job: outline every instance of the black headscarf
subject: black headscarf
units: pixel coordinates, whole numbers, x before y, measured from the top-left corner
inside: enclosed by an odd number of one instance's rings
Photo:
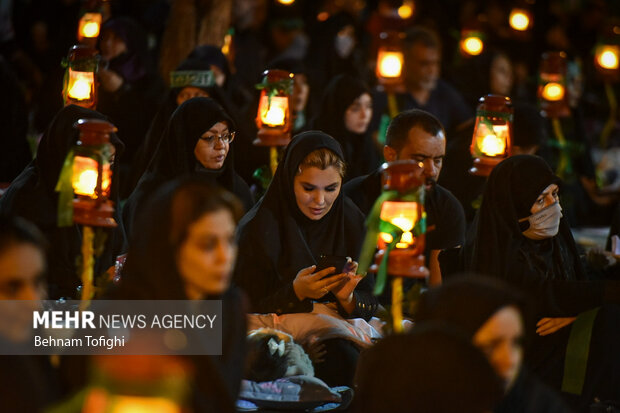
[[[74,105],[70,105],[63,108],[56,116],[40,140],[36,157],[13,182],[0,200],[0,212],[18,215],[34,223],[46,236],[51,247],[48,256],[50,297],[55,298],[62,296],[72,297],[75,293],[75,288],[79,283],[75,258],[80,255],[81,233],[78,225],[62,228],[57,227],[58,195],[55,189],[62,167],[68,152],[79,138],[79,131],[72,125],[80,119],[96,119],[107,120],[105,116],[97,112]],[[106,230],[109,234],[105,250],[95,265],[95,275],[99,275],[112,265],[124,242],[124,232],[117,207],[114,218],[119,225],[116,229]],[[110,198],[118,207],[118,160],[125,147],[114,132],[109,138],[116,150],[116,161],[113,166],[113,172]]]
[[[202,45],[196,47],[190,54],[187,59],[193,59],[201,61],[209,65],[213,65],[217,67],[225,74],[226,78],[226,83],[228,82],[230,75],[230,70],[228,61],[225,55],[221,51],[221,49],[215,46],[211,45]]]
[[[109,69],[121,75],[125,81],[132,83],[140,79],[149,72],[148,50],[147,39],[145,31],[137,22],[130,18],[125,16],[121,16],[112,19],[103,24],[101,29],[102,33],[109,31],[114,32],[126,45],[127,51],[109,61]]]
[[[508,306],[514,306],[523,314],[525,303],[523,297],[498,279],[481,276],[461,276],[450,279],[437,288],[432,288],[422,295],[415,317],[418,322],[433,321],[446,323],[453,326],[463,333],[470,341],[483,324],[499,310]]]
[[[209,170],[203,167],[195,157],[194,149],[202,134],[218,122],[224,122],[228,125],[230,133],[235,130],[235,124],[223,108],[211,98],[193,98],[183,103],[172,115],[162,136],[156,151],[144,175],[140,180],[134,192],[128,200],[123,215],[129,234],[131,234],[131,226],[138,212],[140,205],[153,190],[165,181],[186,175],[193,175],[211,183],[215,183],[235,194],[241,201],[247,211],[254,204],[248,186],[234,170],[233,162],[232,145],[230,147],[222,168],[215,170]]]
[[[353,411],[357,413],[377,413],[381,412],[402,413],[433,412],[439,413],[458,412],[479,413],[489,411],[503,393],[500,381],[485,356],[466,339],[446,326],[431,324],[424,324],[415,327],[410,334],[389,336],[362,353],[356,377],[356,395]]]
[[[287,307],[277,308],[270,307],[290,299],[298,303],[297,309],[288,300],[286,305],[292,305],[286,310],[310,311],[313,305],[305,300],[300,304],[292,291],[292,282],[300,270],[316,263],[321,254],[347,256],[358,259],[364,234],[364,216],[348,197],[341,190],[328,213],[317,222],[308,218],[298,209],[294,192],[294,180],[300,164],[307,155],[317,149],[326,148],[342,159],[342,152],[337,141],[320,131],[308,131],[295,136],[289,144],[264,197],[242,218],[238,228],[239,254],[234,281],[243,288],[250,297],[255,309],[260,312],[282,312]],[[278,295],[282,288],[281,297],[270,302],[267,296]],[[255,260],[261,260],[263,273],[257,274],[259,263]],[[364,284],[364,279],[357,288]]]
[[[510,281],[525,275],[514,274],[518,267],[531,274],[537,274],[540,279],[578,280],[585,278],[575,243],[569,228],[564,219],[560,219],[560,227],[557,235],[549,239],[534,241],[525,237],[522,233],[525,229],[518,221],[531,215],[530,209],[543,190],[548,186],[560,182],[542,158],[529,155],[516,155],[505,160],[495,167],[488,179],[478,217],[473,253],[472,269],[481,273],[505,278]]]
[[[364,93],[371,95],[369,89],[358,79],[350,75],[343,74],[335,77],[329,84],[323,96],[323,101],[317,117],[314,121],[314,128],[321,130],[335,138],[341,144],[347,168],[346,180],[369,173],[379,166],[380,160],[370,135],[370,125],[366,133],[357,134],[347,130],[344,119],[347,108]]]

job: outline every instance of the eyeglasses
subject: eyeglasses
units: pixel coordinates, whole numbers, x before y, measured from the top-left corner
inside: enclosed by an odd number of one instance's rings
[[[200,139],[206,142],[212,146],[216,145],[215,144],[215,138],[219,139],[222,143],[227,144],[231,143],[234,139],[236,132],[232,131],[234,132],[227,132],[220,135],[201,136]]]

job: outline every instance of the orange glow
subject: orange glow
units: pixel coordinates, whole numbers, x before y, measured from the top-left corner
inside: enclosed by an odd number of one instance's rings
[[[94,84],[94,72],[80,72],[69,69],[68,97],[72,99],[81,100],[89,100],[93,94]]]
[[[285,5],[290,5],[294,3],[296,1],[294,0],[278,0],[279,3]]]
[[[596,58],[597,64],[601,67],[605,69],[613,70],[618,69],[619,63],[620,47],[616,46],[604,46],[597,49]]]
[[[462,51],[469,55],[476,56],[482,53],[484,47],[484,43],[479,37],[473,36],[469,36],[461,41],[461,47]]]
[[[509,19],[510,26],[515,30],[520,31],[525,31],[529,28],[530,24],[530,19],[527,12],[521,9],[513,9],[510,14]]]
[[[542,97],[546,100],[551,101],[559,101],[563,99],[565,93],[564,86],[559,83],[552,82],[546,84],[543,89],[542,93]]]
[[[263,124],[271,127],[282,126],[286,123],[288,111],[288,98],[275,96],[271,98],[271,103],[270,105],[268,96],[262,96],[260,104],[260,117]]]
[[[401,52],[391,51],[391,52],[380,50],[378,55],[379,69],[379,75],[385,78],[397,78],[401,76],[402,69],[403,63],[403,55]]]
[[[478,148],[483,155],[488,157],[501,156],[505,154],[509,132],[507,124],[499,125],[492,125],[492,129],[490,129],[488,124],[479,122],[475,132],[477,137],[476,142]]]
[[[404,1],[402,6],[399,7],[397,11],[400,18],[402,19],[406,19],[410,18],[413,14],[414,9],[414,5],[413,1]]]
[[[317,16],[317,20],[323,22],[321,21],[326,21],[330,16],[331,15],[327,12],[323,11],[324,12],[320,12]]]
[[[99,36],[102,19],[102,15],[99,13],[85,13],[80,20],[78,32],[78,39],[87,38],[95,38]]]
[[[401,238],[395,248],[408,248],[414,241],[412,231],[418,218],[418,204],[415,202],[397,202],[387,201],[383,203],[380,215],[380,218],[385,221],[389,222],[403,230]],[[390,243],[393,239],[391,235],[387,233],[381,233],[380,235],[383,241]]]
[[[73,169],[73,177],[72,182],[74,194],[88,196],[94,199],[98,197],[96,192],[98,173],[98,162],[90,157],[76,156],[74,160]],[[108,196],[111,179],[110,165],[106,163],[103,167],[102,185],[101,189],[104,196]]]

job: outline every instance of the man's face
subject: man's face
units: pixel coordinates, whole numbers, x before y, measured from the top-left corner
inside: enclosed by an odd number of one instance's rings
[[[420,43],[416,43],[410,47],[408,51],[405,55],[404,70],[407,89],[432,91],[436,86],[437,81],[439,77],[440,71],[441,54],[439,49],[429,47]]]
[[[384,149],[384,154],[386,161],[405,160],[413,160],[419,163],[423,168],[423,177],[425,181],[425,186],[427,190],[431,190],[436,183],[441,170],[445,151],[446,141],[443,132],[440,132],[436,135],[432,135],[421,128],[416,126],[409,130],[407,142],[399,152],[386,145]]]

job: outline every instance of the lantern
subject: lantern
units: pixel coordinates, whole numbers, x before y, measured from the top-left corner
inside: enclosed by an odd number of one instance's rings
[[[93,46],[96,44],[97,37],[99,37],[102,20],[102,14],[98,12],[88,12],[84,13],[79,22],[77,38],[78,42],[87,44]]]
[[[532,20],[532,16],[530,12],[526,9],[522,8],[513,8],[510,13],[509,18],[509,23],[512,29],[521,32],[527,31],[531,26]]]
[[[397,12],[400,18],[404,20],[411,18],[415,10],[415,4],[413,0],[404,0],[402,4],[397,10]]]
[[[290,97],[292,93],[294,74],[281,70],[266,70],[263,74],[263,82],[256,87],[262,89],[260,97],[256,123],[258,130],[258,135],[253,145],[274,147],[287,145],[290,140],[290,135],[292,127],[290,112]]]
[[[465,56],[476,56],[481,54],[484,48],[483,34],[479,31],[471,30],[463,30],[461,35],[460,46],[461,53]]]
[[[620,46],[611,44],[600,44],[595,49],[595,66],[597,70],[606,82],[613,82],[617,81],[620,74]]]
[[[541,110],[541,114],[546,117],[553,118],[565,117],[570,115],[570,110],[566,94],[566,74],[567,70],[566,59],[566,54],[563,52],[547,52],[543,54],[539,77],[538,92],[538,99]]]
[[[483,176],[488,176],[494,167],[503,160],[509,157],[512,151],[512,124],[513,110],[510,98],[497,95],[488,95],[480,98],[476,114],[476,121],[470,149],[471,154],[474,159],[473,166],[469,172],[474,175]]]
[[[80,130],[80,137],[73,151],[73,164],[71,172],[71,182],[75,198],[73,202],[73,218],[74,222],[85,225],[103,227],[113,227],[117,225],[112,216],[114,211],[112,203],[109,199],[112,176],[110,161],[110,156],[112,152],[112,146],[109,141],[109,134],[116,131],[116,127],[108,122],[96,119],[80,119],[74,126]]]
[[[73,104],[92,109],[96,108],[97,100],[97,93],[96,76],[99,61],[98,52],[94,49],[81,45],[75,45],[70,50],[67,57],[63,63],[66,67],[64,79],[63,96],[65,105]]]
[[[403,34],[394,32],[384,33],[380,33],[380,43],[378,51],[376,70],[376,75],[379,82],[386,89],[392,89],[402,85],[403,80],[402,76],[404,61],[404,57],[402,47],[402,42]]]

